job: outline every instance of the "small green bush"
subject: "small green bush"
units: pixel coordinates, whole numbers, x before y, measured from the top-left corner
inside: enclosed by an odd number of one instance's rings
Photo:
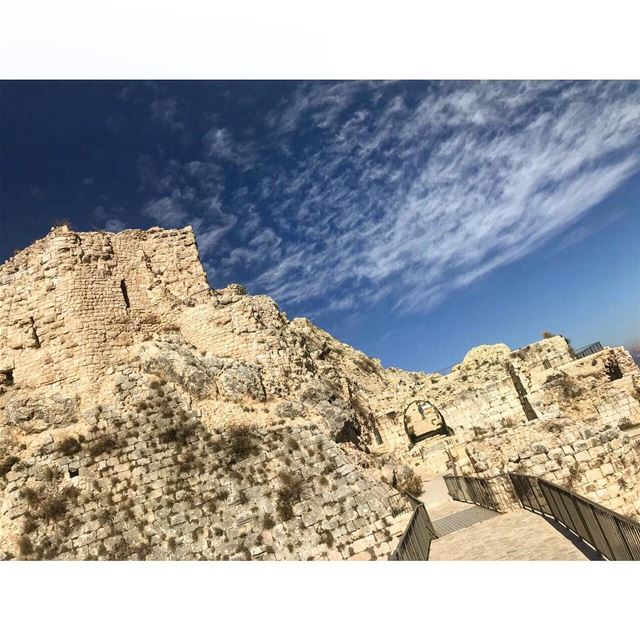
[[[403,475],[399,482],[397,482],[396,487],[399,491],[408,493],[416,497],[420,496],[423,491],[423,483],[420,477],[410,468],[407,473]]]

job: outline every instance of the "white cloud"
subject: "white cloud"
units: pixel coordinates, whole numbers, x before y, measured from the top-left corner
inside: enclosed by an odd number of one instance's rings
[[[385,298],[404,310],[426,308],[442,299],[447,293],[527,254],[568,228],[640,168],[640,86],[636,83],[450,83],[423,86],[421,91],[408,91],[405,85],[361,86],[356,83],[309,86],[284,112],[270,117],[274,135],[296,140],[296,135],[322,125],[322,137],[301,152],[293,169],[277,168],[261,185],[262,196],[272,201],[276,227],[295,239],[285,244],[277,260],[256,277],[255,284],[283,302],[310,308],[324,298],[343,299],[347,292],[354,306],[368,306]],[[280,189],[282,198],[272,196]]]
[[[640,168],[640,83],[562,82],[301,83],[271,111],[237,129],[219,115],[209,114],[209,122],[217,123],[202,136],[202,152],[187,160],[142,157],[138,163],[142,187],[149,195],[142,213],[164,226],[192,225],[197,233],[200,250],[219,284],[239,273],[251,273],[250,286],[303,313],[370,308],[381,302],[405,311],[427,309],[453,292],[555,240],[558,244],[586,233],[575,226],[591,207],[601,201]],[[176,120],[176,102],[166,98],[156,101],[154,118],[171,122]],[[249,139],[252,129],[260,133]]]
[[[172,97],[164,97],[153,100],[150,105],[150,109],[152,118],[173,129],[181,129],[185,126],[178,120],[178,107],[177,100]]]
[[[122,220],[115,218],[111,219],[105,220],[104,229],[107,231],[116,233],[121,231],[127,228],[127,225]]]
[[[180,203],[176,198],[168,197],[163,197],[147,203],[142,210],[143,215],[153,219],[161,226],[166,227],[176,227],[184,225],[188,219],[188,215]]]
[[[222,204],[223,184],[223,172],[219,165],[208,161],[195,160],[183,163],[173,160],[158,162],[147,156],[139,158],[138,165],[142,188],[157,195],[145,203],[141,210],[142,214],[160,226],[171,228],[191,225],[196,233],[200,253],[205,260],[224,243],[225,236],[235,228],[238,221],[237,216],[226,211]],[[228,254],[230,248],[225,244],[224,255]]]
[[[216,160],[232,163],[245,170],[251,168],[254,164],[256,160],[256,152],[254,143],[250,142],[238,142],[226,128],[212,127],[205,135],[203,141],[205,155]]]

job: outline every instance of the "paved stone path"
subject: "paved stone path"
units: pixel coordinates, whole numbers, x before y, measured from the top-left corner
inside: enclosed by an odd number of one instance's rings
[[[575,544],[544,518],[536,514],[523,509],[498,516],[450,534],[432,542],[429,560],[590,560]]]
[[[426,506],[434,524],[445,535],[432,542],[429,560],[578,560],[599,559],[598,555],[578,538],[553,521],[523,509],[504,514],[481,514],[488,511],[468,504],[454,501],[449,497],[442,478],[437,478],[425,484],[425,490],[421,497]],[[449,530],[456,529],[449,533],[445,530],[448,524]]]

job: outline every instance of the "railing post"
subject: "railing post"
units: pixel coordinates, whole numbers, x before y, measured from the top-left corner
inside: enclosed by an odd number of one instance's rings
[[[590,528],[587,524],[578,505],[575,495],[571,495],[575,508],[589,538],[587,540],[597,551],[597,547],[594,541],[593,535]]]
[[[604,543],[608,548],[611,561],[612,560],[616,560],[615,554],[602,527],[600,523],[600,519],[593,506],[589,504],[589,507],[596,523],[601,532]],[[597,549],[601,553],[604,555],[603,550]]]
[[[532,482],[531,481],[531,477],[527,476],[527,482],[529,486],[530,490],[534,497],[540,511],[540,513],[544,513],[544,512],[540,503],[537,492],[535,490]],[[536,478],[536,484],[538,488],[540,487],[539,482]],[[532,510],[533,510],[533,506],[531,505],[532,506]]]
[[[509,477],[512,484],[517,498],[523,509],[524,505],[522,493],[521,478],[513,474],[509,473]]]
[[[616,519],[614,519],[616,526],[617,529],[624,544],[625,548],[626,548],[629,555],[629,559],[633,560],[634,557],[632,552],[628,544],[625,536],[620,527],[619,521]]]

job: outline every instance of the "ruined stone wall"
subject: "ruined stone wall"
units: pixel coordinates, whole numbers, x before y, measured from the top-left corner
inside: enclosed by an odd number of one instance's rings
[[[184,300],[207,285],[206,277],[199,260],[194,236],[190,228],[177,231],[154,229],[147,231],[127,231],[119,234],[91,233],[74,233],[66,227],[59,227],[0,267],[0,371],[11,371],[14,383],[33,388],[49,385],[56,389],[69,384],[81,391],[102,370],[121,357],[121,347],[132,344],[135,334],[156,329],[171,316],[177,299]]]
[[[550,369],[557,369],[574,361],[573,351],[565,338],[561,336],[553,336],[513,351],[510,355],[513,365],[521,381],[528,392],[538,388],[548,377]]]
[[[548,375],[541,386],[530,394],[531,402],[540,417],[551,418],[564,416],[603,426],[610,425],[640,424],[640,372],[629,354],[623,347],[606,349],[591,356],[562,365],[555,370],[547,371]]]
[[[466,441],[511,424],[520,424],[538,417],[530,400],[530,394],[547,376],[549,371],[571,361],[573,357],[568,344],[564,338],[555,336],[514,351],[510,350],[506,345],[497,345],[476,347],[467,354],[461,364],[456,366],[449,375],[435,379],[432,395],[435,403],[444,414],[448,425]]]
[[[0,482],[4,489],[0,510],[0,548],[5,557],[294,558],[386,558],[409,516],[410,504],[376,474],[351,464],[336,442],[343,432],[358,441],[358,418],[348,402],[348,385],[338,375],[320,379],[305,337],[290,329],[288,320],[268,297],[248,297],[240,286],[209,290],[191,230],[77,234],[62,226],[0,267]],[[239,461],[228,452],[238,433],[245,433],[251,450]],[[282,509],[282,496],[288,497],[290,512]]]
[[[586,358],[574,360],[570,347],[564,338],[555,336],[512,352],[504,345],[475,348],[446,376],[423,376],[411,392],[417,398],[428,400],[438,407],[454,434],[448,445],[467,442],[522,425],[538,418],[570,417],[591,424],[619,426],[626,429],[640,424],[640,372],[627,351],[620,347],[607,349]],[[391,448],[401,451],[408,438],[403,428],[401,410],[390,410],[387,403],[387,411],[380,416],[385,440],[391,444]],[[415,445],[402,459],[429,457],[432,448],[427,440]],[[406,401],[406,397],[398,396],[396,406]]]
[[[47,433],[4,473],[4,499],[0,507],[1,555],[29,558],[270,559],[385,559],[405,527],[411,505],[387,485],[367,479],[348,459],[343,451],[312,422],[302,418],[285,421],[269,414],[275,409],[256,396],[254,381],[237,361],[201,360],[196,351],[175,338],[165,342],[150,341],[139,346],[140,356],[133,364],[119,365],[109,378],[108,400],[70,417],[68,426]],[[28,423],[34,419],[24,414],[21,422]]]
[[[615,426],[588,425],[566,419],[537,420],[517,428],[509,429],[466,444],[464,451],[459,451],[458,471],[464,475],[479,475],[483,477],[494,477],[501,473],[510,472],[538,476],[566,487],[609,508],[634,518],[640,517],[640,442],[631,438]]]
[[[182,309],[177,318],[185,339],[199,348],[223,357],[228,357],[263,367],[266,389],[272,394],[285,394],[315,371],[315,366],[303,341],[291,331],[286,316],[280,312],[274,301],[265,296],[247,296],[241,287],[233,285],[222,290],[215,291],[213,297],[204,303]]]

